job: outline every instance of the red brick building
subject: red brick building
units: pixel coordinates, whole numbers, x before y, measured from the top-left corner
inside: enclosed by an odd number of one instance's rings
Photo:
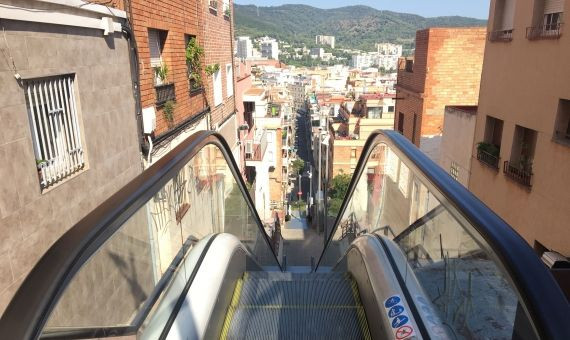
[[[398,73],[396,109],[394,128],[435,159],[438,153],[438,144],[441,140],[441,134],[443,130],[443,120],[446,105],[477,105],[478,101],[480,83],[484,49],[486,37],[486,28],[431,28],[416,32],[416,46],[414,58],[401,58],[399,62]]]
[[[156,128],[152,135],[152,153],[150,159],[151,164],[185,139],[197,131],[209,129],[218,130],[224,135],[233,149],[237,143],[237,128],[235,116],[233,64],[232,60],[233,48],[232,5],[229,0],[220,1],[174,0],[167,2],[156,0],[133,0],[125,5],[138,47],[138,62],[140,82],[141,109],[156,108]],[[201,71],[194,70],[187,64],[186,51],[188,44],[193,38],[203,50],[203,56],[200,61]],[[143,137],[147,144],[148,135]]]

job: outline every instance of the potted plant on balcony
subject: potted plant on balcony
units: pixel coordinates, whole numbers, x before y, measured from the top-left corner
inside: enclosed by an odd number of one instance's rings
[[[477,144],[477,150],[480,151],[484,152],[493,156],[497,158],[499,158],[500,153],[500,149],[495,145],[490,143],[485,142],[481,142]]]
[[[229,7],[225,9],[224,14],[226,18],[230,19],[231,17],[231,11]]]
[[[202,68],[202,59],[204,55],[204,49],[198,43],[196,38],[191,38],[186,48],[186,60],[188,68],[188,72],[190,83],[190,87],[191,91],[195,91],[201,89],[203,85],[202,80],[201,74]]]
[[[220,66],[217,62],[216,64],[213,64],[206,66],[205,71],[208,76],[211,76],[216,73],[220,70]]]
[[[154,67],[156,85],[162,85],[166,83],[167,82],[169,70],[167,65],[163,63],[159,66]]]

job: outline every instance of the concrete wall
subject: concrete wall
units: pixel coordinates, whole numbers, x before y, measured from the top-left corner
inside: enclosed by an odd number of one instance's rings
[[[474,137],[477,108],[473,107],[464,109],[455,107],[446,107],[443,132],[438,163],[445,171],[449,172],[453,161],[459,168],[458,181],[467,188],[470,176],[471,160],[471,149]]]
[[[570,257],[570,208],[570,178],[567,173],[570,168],[570,147],[553,141],[553,133],[560,99],[570,99],[570,69],[567,64],[570,59],[570,35],[563,33],[559,39],[547,40],[528,40],[525,36],[525,28],[531,25],[534,15],[532,2],[518,1],[515,12],[513,39],[510,43],[487,42],[481,84],[481,89],[473,149],[472,172],[469,188],[513,227],[532,245],[535,240]],[[500,166],[511,157],[515,124],[538,131],[532,170],[531,190],[509,179],[502,173],[481,164],[476,158],[476,143],[483,141],[487,115],[504,120],[500,157]],[[570,16],[570,0],[565,0],[564,17]],[[495,1],[491,1],[490,23],[494,22]]]
[[[88,213],[141,172],[141,167],[129,57],[128,41],[119,32],[104,38],[101,30],[16,21],[2,20],[1,24],[5,30],[7,47],[4,38],[0,39],[0,49],[10,51],[18,71],[25,78],[29,78],[70,73],[75,74],[77,103],[87,166],[82,172],[43,192],[40,188],[24,91],[15,79],[10,66],[3,59],[0,64],[0,159],[0,235],[0,314],[27,274],[47,249],[66,231]]]

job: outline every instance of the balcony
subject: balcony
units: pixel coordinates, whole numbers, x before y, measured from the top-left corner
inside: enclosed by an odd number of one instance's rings
[[[520,184],[530,188],[532,187],[531,180],[532,176],[532,172],[527,170],[519,169],[521,168],[511,165],[510,161],[505,161],[503,170],[505,175],[509,178],[519,183]]]
[[[492,168],[493,169],[498,170],[499,168],[499,157],[496,156],[490,153],[483,150],[478,149],[477,152],[477,159],[484,164]]]
[[[508,42],[512,41],[513,37],[513,29],[509,29],[511,30],[502,30],[490,32],[488,34],[488,40],[491,42]]]
[[[562,27],[563,23],[553,24],[543,25],[531,27],[527,27],[526,34],[527,39],[532,40],[558,39],[560,38],[561,34]]]
[[[156,96],[156,106],[160,106],[164,105],[167,101],[174,101],[176,100],[175,91],[175,87],[174,83],[169,83],[171,84],[167,84],[159,85],[155,86]]]
[[[553,141],[558,142],[556,143],[562,144],[568,146],[570,146],[570,132],[568,131],[555,131],[553,138]]]
[[[265,130],[261,136],[255,141],[250,140],[246,142],[246,150],[245,157],[246,161],[262,161],[268,146],[267,137],[267,133]]]

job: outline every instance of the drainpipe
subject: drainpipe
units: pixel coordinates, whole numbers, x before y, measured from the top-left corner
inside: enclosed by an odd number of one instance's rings
[[[131,28],[130,20],[132,17],[132,8],[130,1],[127,9],[128,17],[126,23],[122,27],[122,31],[129,43],[130,48],[129,53],[131,61],[131,75],[133,87],[133,96],[135,100],[135,112],[137,123],[137,134],[139,142],[140,150],[145,157],[148,153],[148,146],[145,141],[143,131],[142,112],[142,108],[140,88],[140,77],[139,68],[138,49],[134,33]]]

